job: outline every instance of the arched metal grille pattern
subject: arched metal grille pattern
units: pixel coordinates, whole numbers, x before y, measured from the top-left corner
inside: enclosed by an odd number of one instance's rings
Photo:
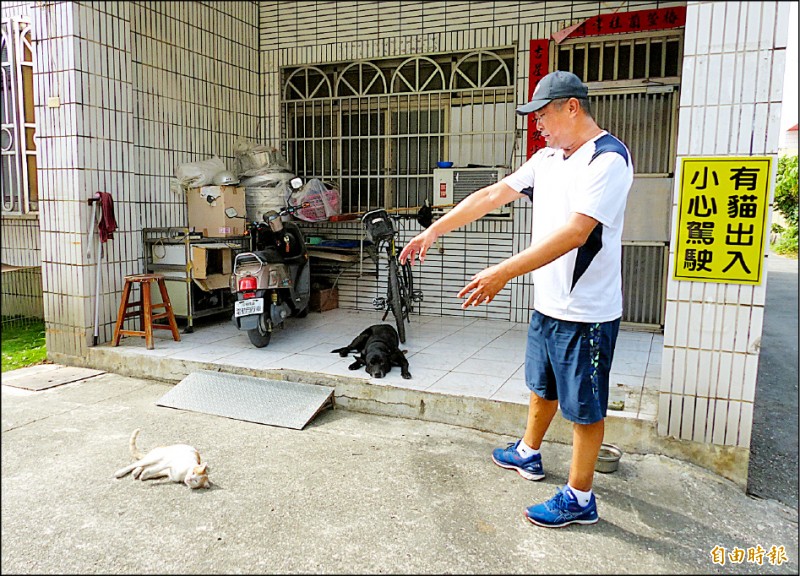
[[[35,126],[33,92],[33,51],[30,22],[23,18],[3,18],[2,23],[2,61],[0,65],[0,152],[2,156],[2,211],[6,214],[20,214],[38,211],[38,185],[36,177],[36,165]]]
[[[513,77],[509,68],[503,60],[493,53],[482,51],[478,51],[466,55],[458,61],[452,73],[451,87],[455,89],[486,88],[508,86],[512,81]]]
[[[308,66],[294,71],[287,79],[284,85],[283,96],[284,100],[301,100],[330,97],[332,95],[332,91],[330,82],[323,71],[318,68],[312,66]]]
[[[283,69],[282,136],[286,155],[295,173],[306,179],[318,178],[340,189],[343,212],[357,212],[380,207],[417,207],[433,196],[433,171],[440,160],[453,161],[456,166],[507,166],[511,164],[515,120],[514,53],[513,47],[488,51],[476,51],[454,54],[417,55],[401,58],[328,64]]]
[[[432,59],[425,57],[413,57],[405,61],[397,68],[392,77],[391,86],[392,93],[420,92],[444,89],[446,80],[442,68]]]
[[[339,74],[336,92],[337,96],[345,97],[350,96],[366,96],[386,93],[386,80],[381,70],[374,64],[367,62],[358,62],[352,64],[346,68]]]

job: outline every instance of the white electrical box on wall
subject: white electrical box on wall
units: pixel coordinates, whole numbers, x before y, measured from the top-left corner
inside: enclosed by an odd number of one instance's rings
[[[433,173],[434,186],[433,195],[433,207],[445,206],[459,202],[475,191],[497,182],[508,174],[508,169],[503,167],[494,167],[492,168],[434,168]],[[493,211],[488,215],[507,217],[511,215],[512,206],[508,204]]]

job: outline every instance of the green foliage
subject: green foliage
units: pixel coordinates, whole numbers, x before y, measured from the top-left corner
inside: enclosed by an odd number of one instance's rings
[[[776,181],[775,200],[775,205],[778,210],[784,217],[789,225],[794,225],[796,228],[798,224],[798,156],[781,156],[778,160],[778,169]]]
[[[33,365],[40,364],[46,362],[45,328],[43,320],[28,324],[7,326],[2,328],[1,346],[2,350],[2,372]]]
[[[775,207],[785,219],[787,224],[785,228],[778,225],[773,225],[773,231],[779,234],[779,238],[772,246],[773,252],[783,255],[797,257],[798,251],[798,156],[781,156],[778,160],[778,169],[774,201]]]
[[[791,225],[778,231],[780,234],[776,242],[771,245],[771,248],[774,253],[789,257],[797,258],[798,254],[798,227],[797,224]]]

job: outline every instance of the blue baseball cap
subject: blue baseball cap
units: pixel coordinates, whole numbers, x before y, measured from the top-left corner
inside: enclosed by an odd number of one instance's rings
[[[542,108],[555,99],[575,97],[576,98],[588,98],[588,87],[582,82],[578,76],[570,72],[558,70],[546,75],[539,81],[535,89],[530,102],[517,108],[516,111],[518,115],[526,115],[536,111]]]

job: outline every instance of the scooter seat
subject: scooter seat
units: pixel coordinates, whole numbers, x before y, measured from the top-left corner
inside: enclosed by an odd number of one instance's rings
[[[272,246],[268,246],[262,250],[257,251],[257,255],[264,261],[270,263],[280,263],[283,259],[280,253],[277,248]]]

